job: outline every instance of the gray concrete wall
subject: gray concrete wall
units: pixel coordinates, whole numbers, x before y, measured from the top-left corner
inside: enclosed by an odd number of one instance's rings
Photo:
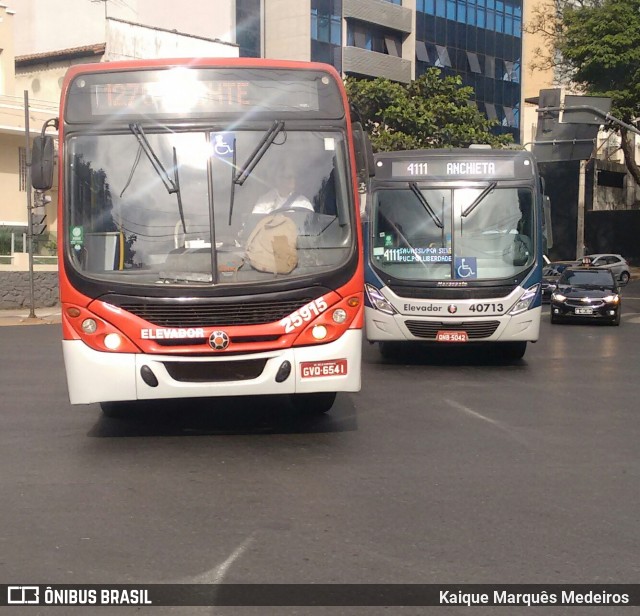
[[[17,271],[0,271],[0,309],[17,309],[31,306],[29,272]],[[58,281],[58,272],[45,271],[41,272],[35,271],[34,276],[34,302],[36,308],[56,306],[59,302]]]

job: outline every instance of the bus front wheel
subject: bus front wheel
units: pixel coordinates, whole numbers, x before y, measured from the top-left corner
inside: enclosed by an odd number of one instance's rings
[[[100,405],[102,413],[105,417],[112,419],[122,419],[131,416],[132,413],[129,404],[125,402],[102,402]]]
[[[319,414],[328,412],[332,407],[336,398],[336,392],[317,392],[319,393],[299,394],[291,394],[290,399],[292,405],[296,411],[306,414]]]
[[[518,360],[522,358],[525,354],[527,346],[527,341],[518,341],[514,342],[503,343],[502,348],[502,354],[505,359],[512,361]]]

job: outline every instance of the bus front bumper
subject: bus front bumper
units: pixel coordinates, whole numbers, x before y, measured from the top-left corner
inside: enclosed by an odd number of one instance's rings
[[[465,329],[463,324],[472,324],[469,328],[469,343],[484,342],[505,342],[528,341],[534,342],[538,340],[541,314],[541,307],[533,308],[514,316],[506,315],[478,317],[464,317],[450,318],[441,316],[437,317],[426,317],[400,314],[390,315],[367,306],[365,309],[366,337],[371,342],[404,341],[421,342],[436,342],[435,331]],[[470,334],[474,330],[483,330],[479,337]],[[498,324],[490,335],[484,335],[497,322]]]
[[[361,384],[361,354],[362,330],[348,330],[340,339],[327,344],[242,355],[222,355],[201,357],[96,352],[78,340],[63,340],[63,352],[70,400],[71,404],[86,404],[100,402],[205,397],[351,391],[359,391]],[[286,362],[290,364],[290,374],[282,378],[287,373]]]

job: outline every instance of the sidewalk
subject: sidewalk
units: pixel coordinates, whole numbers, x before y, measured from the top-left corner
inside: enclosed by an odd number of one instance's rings
[[[34,311],[36,317],[30,317],[30,307],[16,309],[4,309],[0,310],[0,326],[31,325],[53,324],[61,322],[61,306],[55,306],[51,307],[37,308]]]

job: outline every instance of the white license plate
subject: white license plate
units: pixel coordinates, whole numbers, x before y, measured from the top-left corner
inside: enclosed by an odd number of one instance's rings
[[[449,342],[453,343],[468,342],[468,335],[466,331],[448,330],[439,330],[436,335],[436,342]]]
[[[575,308],[575,314],[578,315],[592,315],[593,313],[593,308],[588,308],[584,307],[586,308]]]
[[[340,359],[338,360],[312,362],[301,362],[301,378],[308,378],[334,376],[342,376],[347,374],[347,359]]]

